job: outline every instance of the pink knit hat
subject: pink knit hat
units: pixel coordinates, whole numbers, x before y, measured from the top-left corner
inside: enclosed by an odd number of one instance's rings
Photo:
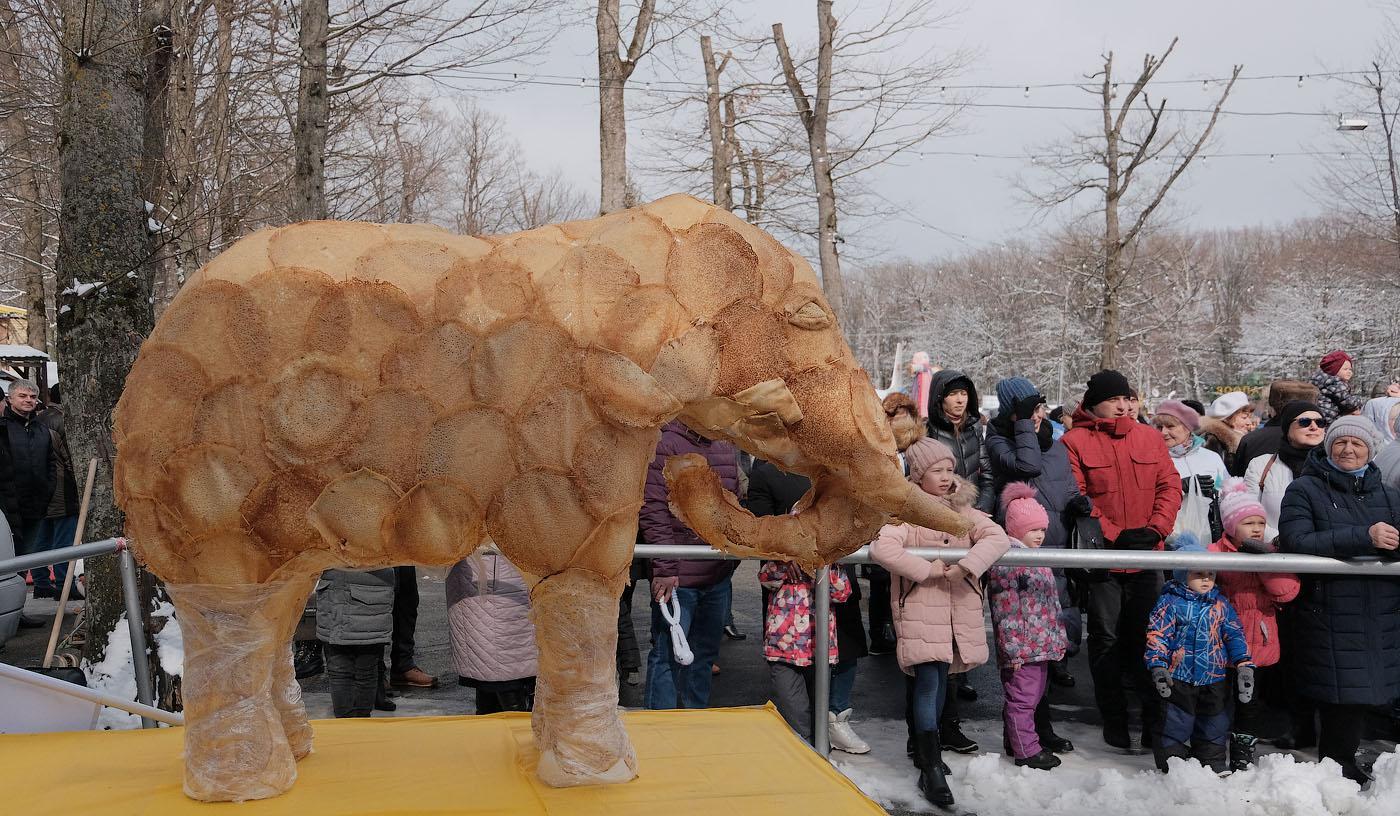
[[[1264,508],[1254,495],[1243,478],[1233,477],[1226,479],[1220,493],[1219,504],[1223,529],[1227,536],[1234,539],[1237,525],[1242,521],[1253,516],[1267,518]]]
[[[1036,499],[1036,489],[1026,482],[1014,482],[1007,485],[1002,494],[1001,499],[1005,512],[1005,530],[1011,538],[1021,539],[1026,533],[1036,530],[1044,530],[1048,528],[1049,520],[1046,510]]]
[[[905,460],[908,466],[908,480],[919,486],[925,472],[935,464],[944,460],[955,462],[955,458],[951,449],[945,444],[929,437],[925,437],[917,441],[904,451]]]
[[[1171,416],[1180,422],[1189,430],[1194,433],[1199,429],[1201,417],[1193,408],[1177,400],[1166,400],[1157,407],[1155,414]]]

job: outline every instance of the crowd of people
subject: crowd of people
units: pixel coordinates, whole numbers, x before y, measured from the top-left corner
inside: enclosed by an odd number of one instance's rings
[[[996,565],[1010,548],[1064,547],[1396,558],[1400,537],[1400,386],[1368,402],[1352,393],[1353,361],[1333,351],[1309,380],[1275,380],[1262,403],[1237,390],[1204,402],[1168,399],[1148,411],[1126,376],[1108,369],[1090,377],[1079,404],[1051,409],[1033,382],[1014,376],[995,383],[997,408],[984,418],[974,381],[955,370],[914,370],[910,391],[886,396],[885,407],[907,477],[970,521],[964,538],[903,523],[887,525],[871,545],[868,630],[861,621],[856,572],[842,565],[831,572],[831,747],[856,753],[870,750],[851,725],[850,695],[859,655],[893,651],[905,676],[909,748],[925,798],[942,807],[954,805],[941,752],[979,750],[958,726],[959,677],[995,657],[1003,689],[1004,750],[1018,765],[1050,771],[1074,745],[1055,733],[1046,696],[1051,683],[1074,684],[1066,662],[1084,643],[1105,744],[1132,753],[1150,752],[1163,773],[1173,758],[1193,759],[1222,774],[1251,766],[1270,707],[1286,714],[1288,730],[1272,741],[1280,748],[1312,749],[1360,785],[1370,780],[1357,755],[1368,713],[1400,702],[1400,582],[1383,578],[1194,570],[1060,570]],[[728,611],[733,567],[722,562],[665,560],[650,565],[653,618],[646,698],[651,708],[704,706]],[[758,574],[764,593],[763,653],[770,666],[770,696],[797,734],[812,739],[814,578],[789,564],[764,561]],[[641,543],[702,544],[669,510],[661,466],[674,453],[702,453],[754,514],[788,513],[809,484],[760,460],[747,468],[739,451],[672,423],[663,433],[643,511]],[[696,659],[685,666],[674,660],[663,607],[675,598]],[[969,548],[954,564],[912,556],[910,548]]]
[[[996,407],[985,416],[973,379],[956,370],[917,366],[909,390],[886,395],[883,404],[906,477],[969,521],[963,537],[899,522],[886,525],[871,544],[872,566],[831,569],[829,653],[815,655],[814,577],[789,562],[763,561],[757,572],[764,610],[760,649],[769,669],[769,696],[793,730],[811,741],[817,665],[830,664],[829,732],[832,748],[857,754],[871,750],[852,725],[852,696],[861,657],[892,652],[904,675],[908,749],[926,799],[938,806],[954,805],[942,752],[980,750],[960,729],[957,701],[975,696],[965,674],[995,658],[1003,693],[1004,750],[1019,765],[1049,772],[1074,745],[1055,732],[1046,693],[1051,684],[1074,685],[1067,659],[1085,647],[1104,744],[1131,753],[1151,752],[1163,773],[1172,758],[1193,759],[1223,774],[1252,765],[1268,708],[1286,713],[1287,731],[1272,741],[1279,748],[1314,749],[1361,785],[1370,777],[1356,757],[1369,711],[1400,703],[1400,580],[1371,577],[1192,570],[1108,569],[1069,570],[997,565],[1012,548],[1067,548],[1397,558],[1400,539],[1400,384],[1368,402],[1352,392],[1353,360],[1341,351],[1326,355],[1310,380],[1276,379],[1261,402],[1238,390],[1204,402],[1171,398],[1147,410],[1127,377],[1108,369],[1091,376],[1077,405],[1051,408],[1035,384],[1020,376],[995,383]],[[627,682],[645,671],[644,705],[653,709],[706,707],[723,638],[744,639],[731,614],[736,560],[658,558],[635,561],[619,610],[618,673]],[[313,594],[314,631],[299,634],[298,677],[317,673],[322,648],[335,716],[355,717],[393,708],[390,685],[431,688],[439,681],[415,665],[413,640],[419,596],[413,567],[330,571]],[[486,550],[453,566],[446,581],[451,651],[459,682],[476,688],[477,713],[531,710],[538,661],[525,578],[508,561]],[[0,421],[0,498],[21,554],[61,546],[72,536],[77,493],[56,390],[45,404],[32,382],[11,383]],[[673,421],[664,428],[647,478],[637,543],[707,547],[672,511],[662,467],[673,455],[700,454],[754,515],[788,515],[811,483]],[[643,580],[650,587],[650,647],[643,665],[632,613],[635,586]],[[56,596],[61,567],[33,572],[34,597]],[[922,548],[967,548],[955,564],[912,555]]]

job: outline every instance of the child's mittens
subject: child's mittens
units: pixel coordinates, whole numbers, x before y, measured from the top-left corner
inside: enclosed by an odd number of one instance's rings
[[[1255,680],[1254,669],[1249,666],[1242,666],[1237,668],[1237,678],[1238,698],[1241,703],[1249,703],[1253,699],[1255,688]]]
[[[1238,543],[1237,547],[1242,552],[1253,554],[1269,554],[1275,552],[1274,548],[1270,543],[1260,539],[1247,539]]]
[[[1169,670],[1164,667],[1158,666],[1152,668],[1151,673],[1152,679],[1157,691],[1161,697],[1166,698],[1171,696],[1173,683]]]

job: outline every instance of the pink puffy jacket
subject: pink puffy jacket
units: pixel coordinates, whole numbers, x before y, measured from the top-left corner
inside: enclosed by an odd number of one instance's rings
[[[448,573],[446,587],[451,652],[458,676],[478,681],[498,682],[532,677],[537,674],[538,653],[534,628],[529,616],[529,595],[523,576],[507,559],[489,552],[483,552],[458,562]]]
[[[989,656],[984,617],[984,597],[979,578],[1011,546],[1008,536],[985,514],[970,506],[968,485],[963,484],[958,492],[942,499],[974,523],[969,539],[907,524],[885,526],[872,546],[871,556],[895,576],[890,595],[897,640],[897,658],[902,671],[912,675],[912,666],[927,662],[950,662],[950,672],[961,672],[986,662]],[[905,551],[916,548],[958,548],[971,546],[970,554],[959,563],[971,574],[955,584],[950,579],[932,576],[931,563]]]

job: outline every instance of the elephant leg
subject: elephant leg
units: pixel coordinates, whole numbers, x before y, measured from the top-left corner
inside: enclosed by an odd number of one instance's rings
[[[538,581],[531,592],[532,614],[540,652],[533,725],[540,756],[537,773],[542,782],[554,787],[626,782],[637,775],[636,755],[619,717],[617,678],[615,670],[616,611],[623,580],[606,580],[590,570],[571,568]]]
[[[290,582],[220,586],[213,585],[171,584],[166,587],[177,609],[185,644],[184,702],[185,706],[185,794],[200,801],[240,801],[272,797],[289,790],[296,778],[296,754],[287,734],[289,717],[299,751],[310,751],[310,736],[299,697],[293,702],[277,666],[284,666],[288,683],[295,684],[290,661],[290,638],[308,589],[307,580]]]
[[[281,645],[273,660],[272,683],[272,700],[278,711],[288,743],[295,759],[300,760],[313,751],[313,732],[309,723],[300,685],[296,679],[293,658],[293,637],[298,621],[297,617],[289,616],[285,622],[287,627],[284,635],[278,634]],[[289,584],[300,584],[304,590],[288,587],[286,599],[279,596],[279,602],[295,596],[302,605],[315,584],[315,577],[309,577],[303,580],[289,581]]]

